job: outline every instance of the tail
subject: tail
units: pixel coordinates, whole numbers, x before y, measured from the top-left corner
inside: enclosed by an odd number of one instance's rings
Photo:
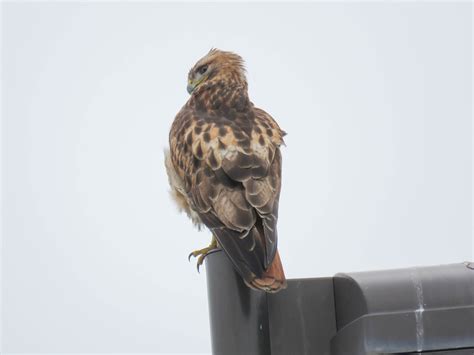
[[[287,284],[282,264],[279,255],[277,250],[272,263],[263,273],[262,278],[254,278],[249,282],[245,281],[246,285],[254,289],[262,290],[269,293],[275,293],[287,287]]]

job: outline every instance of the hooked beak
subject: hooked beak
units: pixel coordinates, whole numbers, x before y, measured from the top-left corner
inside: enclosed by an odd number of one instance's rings
[[[191,94],[192,94],[193,90],[194,90],[196,85],[192,81],[188,81],[187,90],[188,93]]]

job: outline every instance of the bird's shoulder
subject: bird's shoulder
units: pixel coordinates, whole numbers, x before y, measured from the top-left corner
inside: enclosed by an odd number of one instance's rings
[[[268,113],[251,105],[248,110],[241,112],[234,110],[217,110],[208,112],[198,110],[186,104],[175,117],[170,134],[170,145],[185,153],[191,154],[199,160],[205,160],[212,168],[219,168],[223,158],[240,153],[247,155],[256,155],[263,159],[273,156],[274,150],[284,143],[283,138],[285,133]]]

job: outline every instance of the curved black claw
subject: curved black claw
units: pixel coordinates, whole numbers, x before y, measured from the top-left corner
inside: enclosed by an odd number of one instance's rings
[[[204,260],[208,255],[216,252],[221,250],[223,250],[218,247],[216,248],[210,249],[206,251],[205,252],[206,249],[197,250],[190,253],[189,253],[188,257],[188,261],[191,261],[191,257],[198,257],[198,259],[196,265],[196,267],[199,274],[201,265],[204,263]]]
[[[222,250],[219,248],[214,248],[200,255],[197,261],[197,270],[199,274],[200,272],[200,266],[204,263],[204,259],[209,255],[216,252]],[[190,254],[194,256],[194,254],[192,253]]]

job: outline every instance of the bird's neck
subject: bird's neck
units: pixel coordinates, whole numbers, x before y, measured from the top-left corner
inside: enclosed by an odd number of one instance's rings
[[[193,93],[188,103],[193,106],[198,110],[203,111],[219,111],[223,113],[230,110],[240,112],[247,110],[251,104],[248,96],[247,83],[243,81],[228,79],[221,79],[217,80],[211,80],[200,85]]]

